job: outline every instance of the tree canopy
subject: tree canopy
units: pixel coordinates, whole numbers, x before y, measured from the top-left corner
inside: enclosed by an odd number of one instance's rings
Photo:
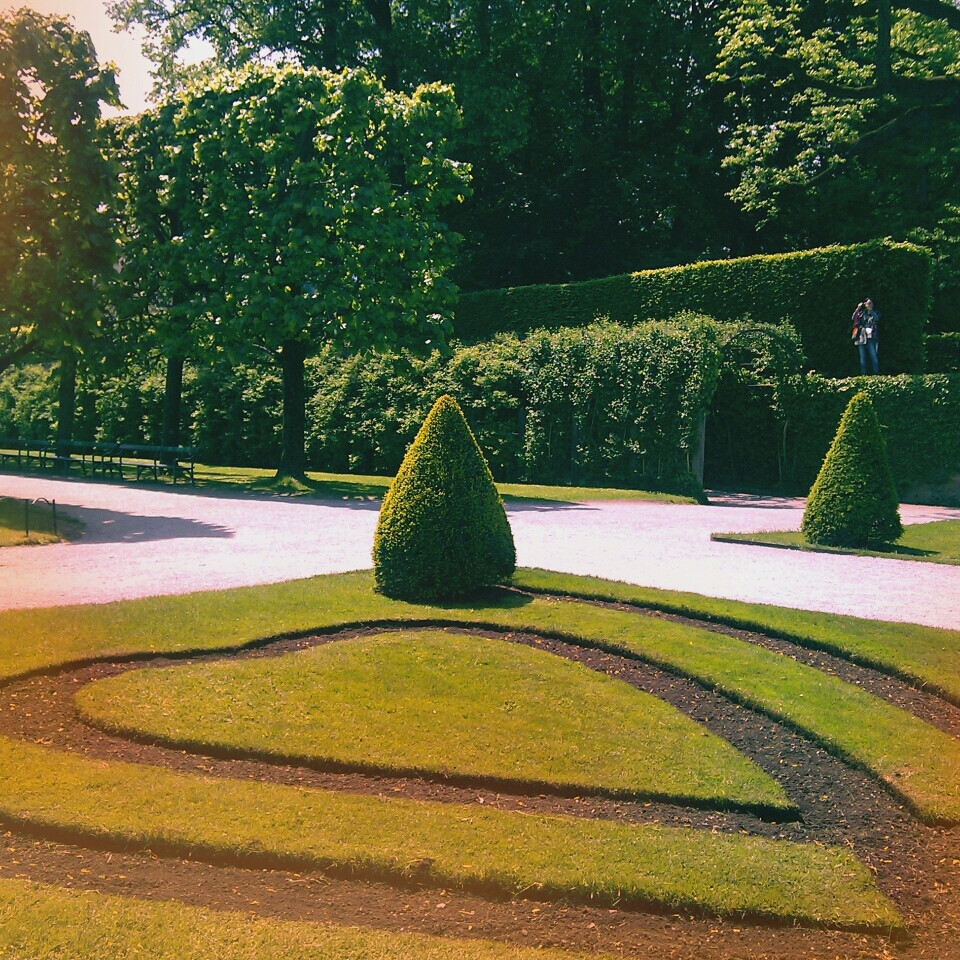
[[[931,230],[947,216],[956,217],[960,163],[957,144],[960,120],[960,8],[950,0],[738,0],[724,16],[716,80],[726,86],[733,116],[727,163],[740,177],[732,196],[763,223],[775,223],[792,242],[848,241],[886,235],[903,236],[916,228]]]
[[[448,157],[448,140],[459,119],[450,88],[425,85],[409,96],[389,91],[368,72],[250,66],[180,95],[168,110],[160,203],[175,200],[176,227],[161,246],[160,272],[202,297],[201,311],[216,342],[230,350],[257,348],[280,361],[284,376],[284,439],[281,473],[303,474],[303,361],[323,342],[346,348],[374,348],[389,344],[428,345],[442,342],[455,289],[445,275],[453,261],[457,238],[441,219],[443,208],[466,194],[469,169]]]
[[[100,283],[113,264],[115,252],[105,206],[111,191],[110,169],[99,134],[100,105],[119,103],[112,67],[100,67],[89,34],[75,29],[70,20],[25,9],[0,15],[0,318],[0,368],[37,349],[56,350],[81,343],[96,320]]]
[[[144,26],[165,89],[174,89],[199,68],[184,70],[177,57],[193,39],[211,44],[214,65],[234,67],[253,62],[283,62],[337,69],[362,66],[381,76],[389,89],[413,90],[422,83],[441,82],[453,85],[465,119],[452,149],[474,168],[474,195],[451,219],[467,240],[456,275],[463,288],[577,279],[689,261],[705,253],[752,252],[737,209],[725,195],[735,179],[720,169],[722,95],[705,81],[714,64],[720,0],[607,0],[524,0],[523,4],[477,0],[329,0],[266,5],[248,0],[117,0],[110,9],[119,23]]]

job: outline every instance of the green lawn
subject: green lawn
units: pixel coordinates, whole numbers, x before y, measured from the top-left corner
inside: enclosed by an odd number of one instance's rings
[[[753,533],[714,533],[712,539],[723,542],[782,547],[794,549],[912,560],[950,564],[960,564],[960,519],[907,525],[903,536],[885,550],[857,550],[811,544],[799,531],[765,531]]]
[[[53,509],[51,505],[46,503],[30,503],[27,511],[23,498],[0,497],[0,547],[33,544],[44,544],[74,539],[80,534],[82,527],[78,522],[60,511],[57,512],[56,532],[54,532]],[[27,533],[27,523],[29,523],[29,537]]]
[[[487,807],[415,801],[194,776],[136,764],[96,761],[0,737],[0,815],[5,823],[114,842],[163,854],[241,863],[253,857],[258,865],[299,870],[335,869],[398,882],[409,876],[411,864],[418,864],[417,879],[440,888],[452,887],[499,896],[523,895],[628,907],[657,903],[673,909],[724,915],[785,918],[835,925],[885,929],[902,925],[895,909],[876,887],[868,870],[843,848],[670,828],[501,811]]]
[[[86,686],[76,698],[81,712],[99,727],[183,747],[263,755],[378,772],[436,775],[582,792],[761,810],[782,816],[793,808],[780,787],[726,743],[663,702],[622,682],[540,650],[492,639],[431,630],[358,637],[280,657],[133,671]]]
[[[845,926],[886,927],[900,922],[859,864],[840,849],[647,826],[635,826],[290,788],[275,785],[217,780],[135,765],[94,761],[4,739],[0,745],[0,819],[138,846],[242,861],[247,856],[319,869],[329,866],[400,878],[411,862],[427,863],[425,882],[509,894],[525,888],[542,896],[664,906],[724,915],[779,916]],[[149,651],[228,650],[267,636],[361,623],[412,624],[429,620],[537,632],[624,651],[689,676],[791,724],[885,781],[926,820],[960,822],[960,743],[859,689],[740,640],[628,610],[500,591],[473,603],[425,607],[390,600],[374,593],[369,571],[260,587],[92,606],[0,613],[0,678],[97,656],[130,656]],[[895,661],[899,670],[922,675],[935,661],[952,664],[944,683],[957,686],[960,634],[901,624],[884,624],[735,603],[536,571],[519,571],[515,582],[526,588],[648,604],[800,636],[810,645],[845,644],[860,656]],[[478,639],[470,656],[508,652],[507,662],[489,661],[495,682],[462,690],[451,712],[466,711],[465,726],[503,715],[539,681],[572,693],[557,706],[561,713],[592,690],[610,704],[604,683],[575,681],[569,664],[530,660],[536,669],[515,688],[504,688],[505,676],[535,650]],[[336,671],[319,650],[278,663],[262,697],[287,696],[285,670],[314,679],[354,671],[335,701],[338,714],[356,693],[361,661],[375,652],[386,657],[379,666],[391,670],[432,649],[434,682],[453,662],[434,641],[418,649],[418,640],[362,641]],[[225,686],[218,691],[208,683],[194,696],[212,699],[204,724],[242,680],[234,669],[222,668]],[[471,741],[450,734],[451,749],[476,765],[486,762]],[[396,700],[405,709],[430,686],[422,677]],[[186,683],[194,669],[175,668],[157,676]],[[256,724],[249,718],[243,745],[255,739]],[[557,759],[525,758],[531,769]],[[337,657],[350,652],[349,642],[338,644]],[[252,705],[253,715],[263,718],[262,703]]]
[[[195,468],[196,487],[292,496],[361,501],[377,501],[382,498],[392,481],[392,477],[308,472],[306,484],[287,479],[277,482],[275,478],[276,471],[271,469],[209,466],[197,464]],[[555,502],[578,502],[604,500],[645,500],[674,503],[695,503],[692,498],[673,494],[627,489],[574,486],[560,486],[506,483],[496,485],[505,500],[529,500]]]
[[[455,624],[475,622],[566,637],[576,642],[625,651],[728,692],[731,696],[799,726],[836,753],[859,764],[883,780],[925,819],[960,824],[960,743],[851,685],[837,683],[812,669],[734,638],[625,611],[506,593],[471,604],[428,607],[395,602],[372,592],[372,574],[362,572],[263,587],[59,610],[6,611],[0,617],[0,677],[99,654],[157,650],[176,651],[231,646],[260,637],[351,623],[439,619]],[[934,653],[951,667],[941,682],[960,685],[957,632],[860,621],[861,631],[883,646],[900,640],[899,662],[911,665]],[[651,595],[640,588],[532,571],[521,571],[516,582],[538,588],[631,600]],[[761,624],[767,609],[773,629],[786,623],[796,631],[817,620],[773,608],[747,607]],[[853,617],[828,620],[831,629],[858,623]],[[821,692],[812,711],[804,701],[814,688]],[[834,718],[856,716],[855,730]],[[681,595],[662,595],[666,607]],[[713,606],[706,598],[698,598],[705,612]]]
[[[305,960],[553,960],[575,960],[571,953],[471,940],[457,940],[409,934],[400,934],[301,922],[286,922],[221,911],[202,910],[174,902],[156,902],[70,891],[13,880],[0,880],[0,959],[23,960],[30,958],[57,960]]]

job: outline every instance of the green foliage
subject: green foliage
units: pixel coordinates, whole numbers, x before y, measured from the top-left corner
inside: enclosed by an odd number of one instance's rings
[[[0,14],[0,206],[0,365],[43,346],[54,350],[83,342],[95,325],[100,283],[114,264],[110,225],[104,206],[110,195],[110,171],[98,130],[101,102],[118,103],[112,70],[100,67],[88,33],[77,31],[68,17],[42,15],[26,7]]]
[[[446,362],[438,353],[423,361],[407,354],[380,353],[341,361],[327,353],[319,387],[312,404],[311,462],[324,469],[394,473],[430,402],[447,392],[462,406],[498,481],[622,483],[626,485],[703,496],[690,471],[699,419],[710,403],[732,329],[700,317],[684,316],[669,322],[624,326],[606,323],[583,329],[536,331],[523,339],[505,334],[491,342],[458,348]]]
[[[436,389],[435,382],[443,360],[437,351],[424,358],[406,350],[369,352],[344,357],[328,348],[308,364],[310,379],[316,385],[308,404],[308,461],[351,473],[394,475],[434,401],[444,391]]]
[[[904,533],[898,511],[897,493],[886,457],[885,447],[873,406],[868,395],[860,391],[853,397],[843,415],[835,438],[809,495],[800,530],[811,543],[833,546],[856,547],[879,546],[896,540]]]
[[[951,374],[960,373],[960,332],[951,331],[938,334],[930,334],[925,337],[926,367],[928,373],[946,373]]]
[[[955,69],[960,53],[960,14],[951,0],[902,0],[874,3],[829,0],[801,4],[791,0],[740,0],[724,5],[717,70],[711,79],[727,93],[729,140],[725,165],[739,177],[731,197],[787,242],[823,238],[851,242],[879,236],[908,236],[916,228],[935,233],[955,215],[958,198],[958,107],[960,96]]]
[[[510,578],[515,568],[515,550],[510,527],[492,476],[456,401],[445,395],[437,401],[420,430],[383,501],[373,547],[374,570],[378,589],[388,596],[413,600],[445,600],[468,596],[480,588]]]
[[[57,382],[55,366],[32,364],[7,370],[0,378],[0,436],[12,438],[17,437],[28,439],[48,439],[52,437],[56,422]]]
[[[886,372],[923,372],[923,335],[930,302],[930,260],[926,251],[911,245],[880,241],[847,247],[831,247],[795,253],[712,261],[573,284],[523,287],[464,295],[458,306],[454,323],[457,336],[469,341],[489,338],[497,331],[523,332],[533,329],[588,325],[601,316],[622,324],[648,319],[666,319],[685,311],[698,311],[721,321],[752,320],[769,324],[791,323],[798,333],[810,366],[827,376],[852,375],[858,368],[858,353],[849,346],[849,316],[863,297],[872,295],[882,313],[883,362]]]
[[[157,256],[158,274],[128,299],[155,320],[167,349],[178,356],[205,337],[243,363],[255,349],[274,359],[283,373],[283,398],[280,473],[298,477],[304,470],[304,361],[321,342],[355,350],[403,343],[423,349],[443,341],[456,289],[447,277],[459,237],[440,220],[442,209],[468,192],[469,168],[449,157],[450,138],[460,119],[450,87],[426,84],[407,94],[389,92],[373,73],[254,65],[191,87],[141,119],[128,141],[137,161],[128,164],[129,209],[138,224],[125,232],[135,269]]]
[[[204,461],[239,466],[267,466],[276,464],[280,446],[282,388],[279,374],[273,365],[230,364],[223,356],[213,362],[195,369],[195,379],[188,389],[186,399],[192,418],[192,443],[197,446]]]
[[[790,489],[809,489],[823,461],[843,411],[853,393],[862,391],[871,398],[884,437],[888,460],[895,481],[901,489],[912,483],[945,481],[957,473],[960,462],[960,377],[947,375],[862,377],[840,380],[830,380],[814,375],[797,379],[785,405],[786,427],[784,480]]]
[[[536,282],[566,277],[582,278],[695,258],[707,250],[741,245],[750,239],[737,235],[737,210],[724,194],[734,183],[715,169],[723,146],[722,101],[705,83],[715,57],[720,4],[606,0],[602,5],[538,0],[493,3],[470,0],[332,0],[264,5],[260,0],[115,0],[109,7],[118,22],[143,27],[147,47],[166,88],[175,88],[198,69],[184,67],[176,52],[201,37],[214,56],[202,69],[238,68],[252,61],[290,62],[333,70],[365,66],[393,90],[411,90],[421,83],[440,81],[453,85],[466,122],[456,136],[456,154],[473,165],[476,191],[461,210],[451,211],[451,226],[468,236],[468,249],[458,266],[458,280],[470,287]]]

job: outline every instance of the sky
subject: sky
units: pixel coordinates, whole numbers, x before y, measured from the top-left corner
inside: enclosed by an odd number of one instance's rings
[[[113,33],[112,22],[106,13],[104,0],[5,0],[0,0],[0,9],[16,9],[26,5],[44,14],[66,14],[72,17],[77,27],[87,31],[91,36],[100,62],[113,61],[118,68],[118,84],[125,109],[121,113],[138,113],[146,106],[146,97],[152,85],[150,74],[152,65],[141,53],[139,40],[130,33]],[[104,106],[103,111],[104,116],[114,115],[119,112]]]

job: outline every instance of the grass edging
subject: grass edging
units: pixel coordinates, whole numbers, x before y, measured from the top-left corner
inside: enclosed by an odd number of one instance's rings
[[[56,957],[60,960],[102,960],[119,957],[146,960],[285,960],[343,960],[348,957],[369,960],[584,960],[583,956],[556,949],[535,948],[478,940],[455,940],[422,934],[394,932],[252,916],[238,912],[198,908],[173,901],[159,902],[57,888],[20,880],[0,879],[0,957]]]
[[[45,834],[111,849],[148,849],[158,854],[268,868],[323,871],[338,875],[461,889],[487,896],[563,899],[603,905],[782,920],[856,930],[897,931],[904,925],[893,905],[878,891],[867,868],[841,848],[647,825],[641,826],[332,792],[193,776],[135,764],[99,762],[0,737],[0,819]]]
[[[802,610],[633,585],[623,582],[563,574],[532,568],[517,570],[513,582],[521,589],[543,594],[562,594],[589,600],[616,602],[755,632],[841,657],[853,663],[882,672],[934,694],[956,706],[960,706],[960,632],[947,629],[907,623],[866,620],[848,615]]]

